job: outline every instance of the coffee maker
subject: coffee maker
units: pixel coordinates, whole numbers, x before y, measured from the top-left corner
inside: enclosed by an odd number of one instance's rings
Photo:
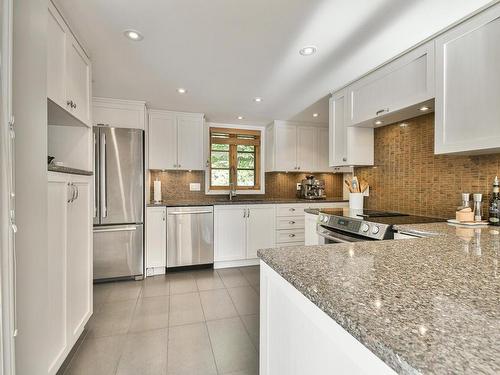
[[[306,178],[301,181],[300,198],[313,200],[316,199],[326,199],[325,190],[325,185],[323,180],[317,180],[314,175],[307,175]]]

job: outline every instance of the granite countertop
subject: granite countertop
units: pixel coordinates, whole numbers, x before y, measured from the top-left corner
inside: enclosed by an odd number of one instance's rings
[[[91,171],[79,169],[63,166],[48,165],[48,171],[62,173],[79,175],[92,176],[93,172]]]
[[[149,203],[148,207],[164,206],[169,207],[194,206],[230,205],[261,204],[269,204],[302,203],[306,204],[317,203],[324,203],[347,202],[349,201],[342,198],[329,198],[318,200],[313,200],[297,198],[269,198],[265,197],[261,198],[254,198],[256,197],[247,198],[243,196],[238,196],[231,202],[226,196],[222,197],[218,197],[201,199],[181,200],[166,200],[159,203]]]
[[[258,250],[259,257],[363,344],[398,373],[407,374],[425,373],[442,374],[458,373],[483,374],[500,374],[500,228],[489,227],[475,228],[455,227],[444,223],[395,226],[396,229],[409,233],[433,236],[413,239],[365,242]]]

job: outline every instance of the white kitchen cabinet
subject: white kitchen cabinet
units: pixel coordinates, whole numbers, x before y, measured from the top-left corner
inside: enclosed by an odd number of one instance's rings
[[[435,86],[434,81],[434,43],[431,41],[386,64],[382,67],[367,75],[347,87],[347,95],[348,109],[346,119],[346,126],[356,125],[379,126],[395,122],[398,118],[393,114],[412,108],[414,115],[418,114],[418,106],[434,97]],[[414,117],[405,113],[401,119]],[[375,119],[382,121],[382,124],[374,124]]]
[[[48,296],[50,313],[49,326],[49,336],[47,342],[49,356],[47,374],[55,374],[80,336],[92,313],[92,209],[92,177],[71,175],[48,172],[48,238],[49,256],[48,263],[49,267]]]
[[[324,127],[318,127],[317,124],[310,124],[281,121],[275,121],[266,128],[266,171],[273,171],[332,172],[328,165],[328,128]]]
[[[338,92],[334,93],[330,99],[329,106],[329,143],[330,149],[329,162],[331,167],[362,166],[369,166],[374,164],[374,131],[372,128],[350,127],[346,127],[347,99],[347,90],[345,89]]]
[[[260,249],[271,248],[275,246],[275,205],[253,205],[251,206],[247,206],[247,231],[246,235],[247,241],[247,253],[246,255],[247,259],[252,259],[257,258],[257,251]]]
[[[158,274],[164,274],[166,266],[167,238],[166,211],[166,207],[148,207],[146,211],[146,273],[148,276]]]
[[[90,104],[91,92],[91,66],[89,58],[53,4],[49,2],[48,7],[47,50],[47,96],[50,101],[48,108],[48,125],[68,125],[83,124],[91,128],[91,108]]]
[[[319,240],[318,236],[316,232],[317,221],[318,215],[307,213],[305,213],[305,220],[304,218],[305,224],[305,245],[308,246],[312,246],[319,245]]]
[[[497,4],[453,28],[436,38],[436,89],[435,112],[435,154],[460,153],[483,153],[500,151],[500,36],[500,5]]]
[[[258,205],[215,206],[214,211],[214,253],[215,267],[218,268],[239,265],[243,265],[256,264],[257,250],[263,248],[271,248],[275,246],[275,205],[256,204]]]
[[[111,127],[128,128],[132,128],[145,130],[146,116],[146,103],[143,101],[136,101],[94,97],[93,100],[92,111],[93,125],[102,125]]]
[[[203,131],[204,116],[200,114],[182,113],[167,111],[152,110],[149,114],[148,132],[149,146],[149,169],[176,170],[205,170],[205,164],[203,146]]]

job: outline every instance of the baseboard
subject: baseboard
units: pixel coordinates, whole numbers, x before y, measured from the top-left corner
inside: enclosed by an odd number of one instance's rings
[[[260,259],[257,258],[253,259],[249,259],[230,261],[215,261],[214,264],[214,269],[218,269],[236,267],[241,267],[259,265],[259,260]]]

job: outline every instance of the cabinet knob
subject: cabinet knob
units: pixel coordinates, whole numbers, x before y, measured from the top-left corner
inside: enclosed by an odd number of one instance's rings
[[[295,234],[289,234],[289,237],[295,237]]]
[[[77,104],[73,102],[72,107],[72,108],[76,109],[77,108]]]
[[[347,162],[347,158],[345,157],[344,157],[341,159],[345,162]]]
[[[290,208],[289,211],[293,211],[292,212],[296,210],[294,208]]]
[[[67,106],[73,107],[72,106],[72,104],[73,102],[69,100],[66,102]]]
[[[293,224],[291,225],[295,224],[295,221],[289,221],[289,224]]]

